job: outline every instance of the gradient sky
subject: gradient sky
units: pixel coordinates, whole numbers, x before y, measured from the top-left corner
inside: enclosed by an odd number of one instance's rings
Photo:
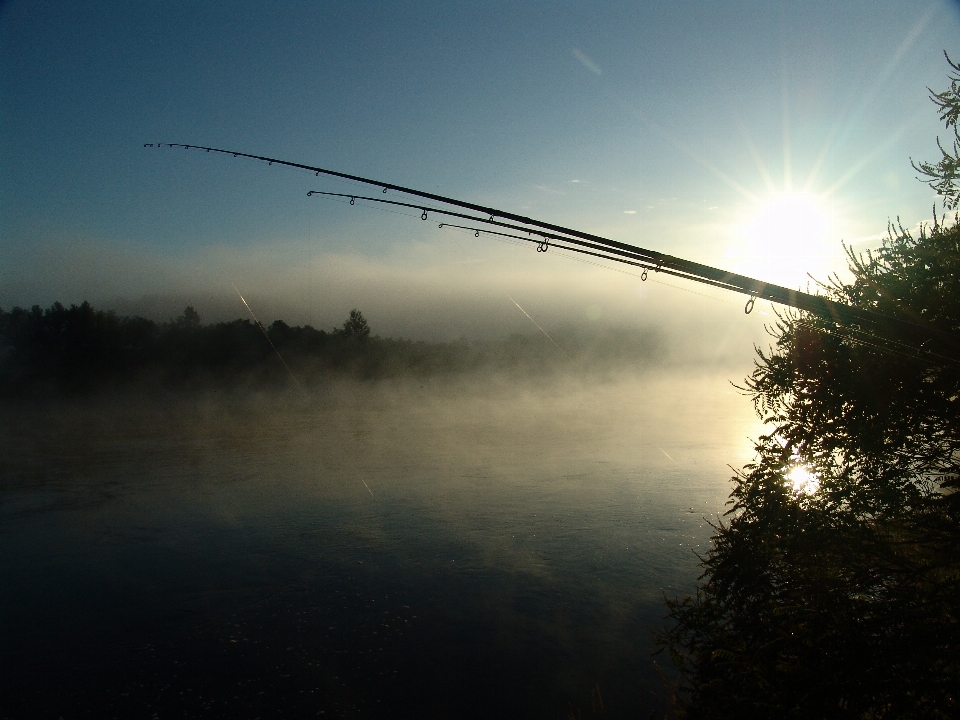
[[[710,316],[709,299],[569,260],[455,234],[413,218],[306,197],[309,189],[338,190],[353,186],[259,163],[191,152],[142,148],[145,141],[202,144],[313,164],[491,205],[795,287],[842,267],[841,239],[861,249],[879,241],[891,217],[911,227],[930,218],[934,193],[916,180],[908,159],[935,159],[937,135],[946,136],[926,91],[947,87],[943,49],[960,59],[960,5],[955,2],[405,2],[42,2],[16,0],[0,5],[0,306],[90,301],[159,315],[188,300],[210,318],[241,315],[230,285],[237,284],[268,315],[327,326],[356,305],[385,333],[451,337],[528,323],[503,296],[515,297],[554,324],[570,318],[630,321],[644,315],[643,300],[658,312]],[[722,299],[733,323],[743,298]]]

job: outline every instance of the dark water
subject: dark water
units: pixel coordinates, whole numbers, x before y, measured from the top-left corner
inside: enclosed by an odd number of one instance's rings
[[[0,717],[530,717],[636,717],[658,707],[652,693],[665,693],[651,664],[651,631],[665,614],[661,598],[690,590],[696,578],[695,548],[703,549],[711,531],[705,520],[722,510],[728,489],[729,464],[745,462],[756,429],[748,402],[732,392],[723,375],[696,378],[664,375],[586,383],[571,381],[414,383],[390,386],[337,386],[321,393],[169,400],[118,399],[68,407],[7,411],[2,419],[0,513]]]

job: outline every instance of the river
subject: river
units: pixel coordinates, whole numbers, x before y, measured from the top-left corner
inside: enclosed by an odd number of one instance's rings
[[[703,552],[730,488],[730,468],[749,461],[758,427],[749,401],[729,386],[730,373],[685,370],[592,377],[505,378],[500,376],[330,384],[321,390],[155,397],[126,396],[3,411],[0,428],[0,627],[1,717],[459,717],[634,717],[655,708],[665,690],[652,664],[652,633],[666,613],[662,598],[692,591],[698,573],[695,552]]]

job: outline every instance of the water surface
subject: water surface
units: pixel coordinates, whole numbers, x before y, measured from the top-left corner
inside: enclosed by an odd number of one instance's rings
[[[42,408],[9,408],[3,413],[0,468],[0,638],[3,716],[94,717],[568,717],[571,712],[615,718],[650,712],[663,690],[651,665],[651,631],[664,616],[663,598],[690,591],[697,576],[695,550],[703,550],[729,490],[730,465],[747,461],[757,429],[749,402],[735,392],[723,373],[700,376],[655,373],[586,380],[481,378],[332,385],[320,391],[154,398],[122,397]]]

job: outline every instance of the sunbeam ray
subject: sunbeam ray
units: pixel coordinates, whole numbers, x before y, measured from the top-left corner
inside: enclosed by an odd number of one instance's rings
[[[897,66],[901,63],[907,51],[911,48],[935,15],[939,7],[937,3],[932,3],[907,33],[904,39],[897,47],[892,56],[866,92],[862,96],[858,105],[851,113],[842,112],[834,124],[816,157],[813,165],[804,185],[804,190],[808,191],[813,187],[826,160],[835,144],[843,140],[859,126],[859,118],[867,109],[875,96],[892,75]]]

